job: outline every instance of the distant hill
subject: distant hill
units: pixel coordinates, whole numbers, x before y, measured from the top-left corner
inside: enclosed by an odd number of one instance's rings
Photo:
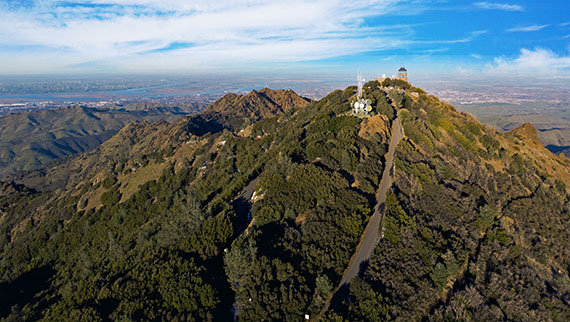
[[[170,126],[167,122],[134,122],[127,125],[116,134],[98,148],[88,152],[80,157],[62,161],[59,165],[51,166],[28,173],[18,174],[10,179],[21,180],[28,186],[40,190],[47,190],[65,187],[69,185],[73,186],[96,175],[100,170],[112,168],[114,175],[128,165],[138,167],[142,164],[171,153],[173,148],[182,142],[192,139],[196,134],[201,135],[234,129],[240,125],[252,123],[266,117],[271,117],[292,109],[306,106],[310,101],[289,90],[276,90],[264,89],[259,91],[253,91],[246,95],[228,94],[199,114],[187,116]],[[160,176],[164,163],[156,168],[153,177]]]
[[[481,115],[477,117],[481,122],[495,127],[504,131],[509,131],[517,127],[526,122],[532,123],[538,130],[538,136],[540,140],[548,149],[554,153],[564,153],[570,158],[570,117],[566,112],[566,116],[561,115],[559,116],[554,115],[532,114],[502,115]]]
[[[547,148],[551,151],[556,154],[563,154],[568,157],[570,157],[570,146],[564,146],[548,145]]]
[[[141,103],[137,103],[119,104],[121,105],[114,104],[110,104],[103,107],[107,108],[120,110],[133,111],[139,111],[146,112],[170,110],[174,113],[182,113],[191,114],[196,113],[202,111],[206,107],[201,103],[193,103],[179,104],[165,107],[164,104],[159,103],[155,102],[145,102]]]
[[[235,129],[245,124],[250,124],[261,119],[273,116],[290,110],[296,107],[303,107],[308,105],[310,100],[300,96],[291,90],[273,90],[265,88],[258,91],[254,90],[246,95],[227,94],[222,98],[209,106],[201,113],[193,117],[191,117],[187,125],[187,130],[198,135],[202,135],[209,132],[215,133],[223,129]]]
[[[136,109],[132,107],[128,109],[91,108],[75,106],[64,108],[41,110],[0,116],[0,177],[22,171],[34,170],[51,161],[70,155],[89,150],[96,147],[114,135],[117,131],[130,122],[137,120],[157,121],[158,120],[175,121],[183,117],[187,113],[178,108],[150,107]]]
[[[95,149],[62,159],[58,164],[20,175],[0,185],[0,319],[56,321],[148,320],[209,321],[297,321],[322,313],[321,321],[570,321],[570,158],[553,154],[543,146],[533,125],[526,123],[506,133],[479,123],[475,118],[407,83],[387,80],[382,85],[375,81],[364,84],[364,96],[372,106],[370,115],[354,115],[350,105],[356,101],[356,87],[335,91],[318,101],[308,101],[289,91],[260,90],[242,96],[228,95],[198,115],[187,116],[177,122],[132,122]],[[339,285],[361,241],[372,231],[382,237],[372,240],[371,255],[357,265],[354,279]]]

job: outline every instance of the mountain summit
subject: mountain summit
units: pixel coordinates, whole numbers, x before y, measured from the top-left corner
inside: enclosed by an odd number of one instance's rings
[[[206,108],[203,112],[196,116],[190,117],[187,129],[188,131],[199,135],[203,135],[207,132],[215,132],[225,129],[235,129],[240,127],[244,124],[250,124],[264,118],[271,117],[298,107],[304,107],[309,104],[309,100],[298,95],[291,90],[274,90],[265,88],[259,91],[253,90],[246,95],[238,95],[231,93],[226,95],[216,102]]]
[[[438,320],[493,321],[500,320],[569,320],[570,268],[570,159],[550,153],[536,139],[536,131],[530,124],[504,134],[478,123],[473,117],[407,83],[389,80],[365,83],[363,96],[373,109],[366,115],[356,115],[351,108],[356,99],[356,87],[335,91],[319,101],[311,102],[290,91],[259,90],[240,96],[229,94],[200,113],[175,123],[133,123],[93,151],[82,153],[42,172],[21,176],[1,186],[10,193],[0,193],[0,290],[3,297],[0,317],[9,320],[156,320],[249,321],[270,320],[299,321],[307,316],[325,321]],[[47,176],[58,185],[39,185]],[[370,231],[377,232],[370,245]]]

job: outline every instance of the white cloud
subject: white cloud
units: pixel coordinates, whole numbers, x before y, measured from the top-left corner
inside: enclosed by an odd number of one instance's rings
[[[481,2],[477,2],[473,4],[475,6],[482,9],[498,10],[507,11],[524,11],[523,7],[519,5],[506,4],[502,3]]]
[[[369,24],[370,17],[375,20],[394,12],[410,12],[407,8],[421,8],[424,0],[290,0],[286,2],[275,0],[198,0],[190,1],[168,0],[87,0],[80,2],[67,2],[56,0],[42,0],[23,2],[9,2],[17,6],[10,6],[0,0],[0,72],[5,73],[18,73],[24,70],[60,70],[107,66],[112,70],[125,70],[204,71],[213,68],[225,69],[231,66],[254,66],[258,64],[283,64],[324,59],[373,51],[420,48],[426,50],[429,46],[468,43],[487,31],[476,31],[458,39],[434,40],[414,40],[414,29],[418,26],[411,24],[393,25]]]
[[[478,54],[471,54],[470,56],[475,59],[480,60],[482,59],[482,56]]]
[[[536,48],[533,50],[522,48],[519,56],[515,58],[509,58],[501,57],[495,58],[493,63],[486,66],[486,72],[494,74],[527,75],[554,75],[567,74],[570,67],[570,55],[559,55],[548,49],[540,48]]]
[[[390,29],[370,28],[363,22],[367,17],[383,15],[398,7],[405,0],[358,0],[354,1],[328,0],[309,1],[305,0],[278,1],[272,0],[220,0],[216,1],[198,0],[188,2],[173,0],[88,0],[79,5],[71,5],[56,1],[34,1],[32,6],[16,8],[0,4],[0,47],[9,48],[32,46],[42,49],[33,53],[23,53],[11,58],[7,52],[3,53],[4,60],[0,62],[0,70],[9,71],[25,67],[11,62],[23,62],[22,57],[62,57],[53,61],[54,68],[104,60],[133,64],[149,65],[155,62],[192,68],[205,67],[204,63],[237,62],[291,62],[326,58],[367,51],[401,47],[406,42],[400,39],[408,33],[406,26],[397,26]],[[155,52],[169,47],[173,43],[187,43],[189,48]],[[67,64],[55,66],[64,60]]]
[[[551,25],[547,24],[544,24],[546,25],[532,25],[515,27],[508,29],[507,32],[530,32],[539,31]]]
[[[488,31],[484,30],[477,30],[479,31],[474,31],[468,34],[468,36],[462,38],[446,40],[417,40],[407,42],[410,44],[426,45],[449,44],[453,44],[466,43],[470,42],[474,40],[478,37],[480,36],[488,33]]]

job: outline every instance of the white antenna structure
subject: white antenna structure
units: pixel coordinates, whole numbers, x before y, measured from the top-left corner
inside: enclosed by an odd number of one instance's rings
[[[362,96],[363,96],[363,87],[365,79],[361,76],[360,69],[358,69],[357,75],[358,91],[356,103],[355,101],[353,105],[354,108],[353,113],[359,115],[357,114],[362,114],[366,115],[371,109],[369,100],[364,100]]]
[[[360,70],[359,68],[357,73],[358,91],[358,99],[361,99],[363,91],[363,84],[364,80],[362,76],[361,75]]]

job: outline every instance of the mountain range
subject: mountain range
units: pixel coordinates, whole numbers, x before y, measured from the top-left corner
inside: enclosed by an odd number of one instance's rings
[[[94,108],[78,106],[63,108],[40,110],[0,116],[0,177],[10,175],[19,172],[40,169],[44,165],[64,157],[91,150],[112,137],[116,132],[134,120],[154,122],[152,121],[165,120],[171,122],[176,121],[189,113],[188,108],[154,106],[147,104],[132,104],[124,106],[115,106],[103,108]]]
[[[67,158],[56,164],[6,178],[0,189],[0,318],[6,321],[33,320],[105,321],[109,320],[244,321],[298,321],[307,318],[320,321],[443,320],[486,321],[570,321],[570,158],[550,153],[538,140],[536,128],[528,123],[504,133],[478,123],[475,118],[405,82],[387,79],[365,83],[363,94],[373,108],[367,115],[353,113],[351,107],[356,99],[356,87],[335,91],[318,101],[307,100],[291,91],[263,89],[239,96],[230,93],[201,112],[173,122],[131,122],[97,148]],[[365,259],[358,263],[355,276],[344,283],[364,244],[365,236],[375,228],[380,236]],[[385,172],[394,182],[381,194]],[[378,225],[374,220],[376,212],[382,217]]]

